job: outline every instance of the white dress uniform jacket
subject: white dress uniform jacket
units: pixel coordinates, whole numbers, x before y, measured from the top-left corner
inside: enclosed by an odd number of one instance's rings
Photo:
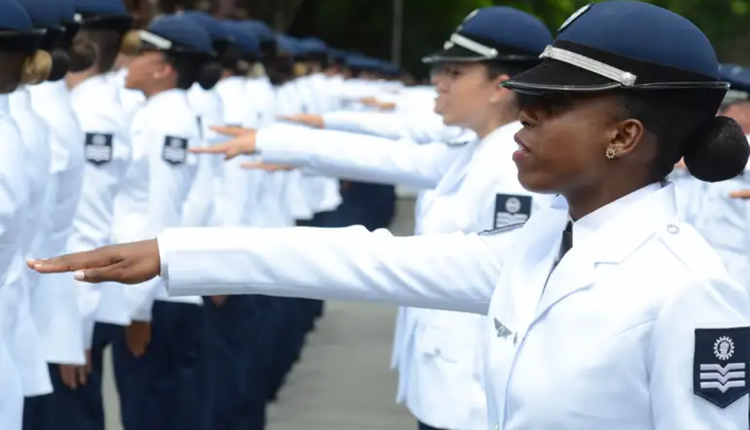
[[[263,206],[258,204],[263,183],[267,175],[263,172],[241,169],[240,165],[250,159],[242,156],[223,163],[223,182],[215,200],[216,208],[212,225],[235,226],[249,225],[253,216],[252,211],[263,211]],[[260,110],[247,90],[247,85],[244,78],[233,76],[221,80],[215,88],[222,102],[223,119],[222,123],[228,126],[236,126],[250,128],[257,128],[260,124]]]
[[[131,157],[131,149],[127,129],[126,115],[118,101],[118,88],[103,75],[88,78],[72,90],[72,104],[83,134],[82,141],[78,144],[83,147],[84,155],[83,185],[80,200],[74,217],[68,245],[69,252],[79,252],[112,244],[112,229],[115,213],[115,199],[118,193]],[[83,320],[84,343],[87,348],[91,347],[95,321],[127,326],[130,322],[130,314],[126,306],[123,286],[115,284],[99,285],[77,283],[79,306]]]
[[[550,430],[608,429],[623,430],[745,429],[748,424],[748,326],[750,322],[750,298],[744,289],[732,281],[715,253],[691,226],[677,222],[674,187],[652,184],[579,219],[573,226],[573,247],[549,274],[560,254],[561,234],[569,220],[567,204],[561,197],[549,208],[538,212],[520,229],[481,236],[458,233],[397,239],[384,231],[368,233],[361,228],[331,229],[202,229],[169,231],[159,237],[162,270],[171,294],[266,294],[324,299],[363,300],[486,314],[485,368],[490,428]]]
[[[183,212],[183,226],[188,227],[209,226],[215,210],[214,199],[220,186],[220,179],[222,175],[221,157],[204,156],[197,159],[198,165],[194,183],[188,195]],[[226,139],[210,129],[210,126],[223,124],[223,112],[221,99],[216,91],[204,89],[196,82],[187,93],[189,104],[196,118],[200,134],[200,146],[214,145]]]
[[[481,376],[479,337],[470,334],[482,332],[482,318],[468,314],[403,308],[399,313],[394,343],[393,366],[400,370],[400,380],[397,401],[405,402],[410,411],[422,422],[434,427],[465,430],[486,428],[486,411]],[[453,146],[435,143],[433,148],[445,153],[433,167],[443,174],[433,176],[434,183],[418,208],[417,235],[461,231],[468,233],[494,229],[527,220],[531,212],[550,203],[549,197],[529,194],[518,182],[516,168],[512,161],[512,152],[517,149],[512,137],[520,128],[520,123],[515,122],[498,129],[482,140],[476,140]],[[312,145],[305,139],[306,152],[324,148],[317,156],[330,155],[336,161],[338,140],[328,140]],[[377,172],[380,180],[397,180],[421,171],[391,169],[385,172]],[[272,144],[262,151],[273,159],[277,156]],[[367,146],[360,157],[369,161]],[[358,146],[356,142],[347,142],[342,145]],[[356,165],[359,158],[346,160]],[[273,143],[259,138],[258,142]],[[386,162],[379,170],[390,166]],[[422,157],[412,157],[414,161]]]
[[[44,246],[38,250],[40,256],[50,257],[67,251],[67,243],[80,198],[84,166],[83,135],[72,108],[71,95],[64,81],[43,83],[29,88],[33,108],[44,121],[50,134],[51,154],[50,173],[51,179],[47,185],[48,213],[44,218],[41,232],[46,241]],[[32,289],[31,310],[39,333],[44,356],[50,363],[81,365],[85,363],[81,316],[78,308],[76,284],[69,276],[54,275],[37,278],[36,287]]]
[[[25,260],[39,254],[44,246],[44,238],[42,232],[42,217],[50,215],[47,197],[47,186],[50,180],[50,162],[51,156],[50,137],[44,122],[32,109],[28,89],[20,88],[10,95],[10,112],[20,130],[26,153],[24,167],[28,185],[28,204],[23,208],[24,216],[18,259],[18,263],[13,265],[8,276],[8,288],[3,290],[9,293],[15,288],[17,295],[3,295],[3,299],[15,304],[16,319],[4,328],[15,337],[10,350],[22,375],[25,396],[33,396],[47,394],[53,391],[47,366],[35,324],[31,314],[31,290],[36,287],[37,276],[23,266]]]
[[[750,188],[750,170],[746,169],[743,174],[732,179],[715,183],[705,183],[700,189],[685,196],[680,196],[678,188],[678,203],[682,197],[683,203],[688,204],[691,216],[688,220],[706,239],[709,244],[716,250],[728,271],[735,281],[744,286],[750,291],[750,203],[743,199],[735,199],[728,196],[731,192]]]
[[[189,105],[186,90],[172,89],[152,96],[134,116],[131,128],[132,159],[117,198],[117,212],[113,231],[115,243],[135,241],[153,237],[167,228],[183,226],[183,212],[187,197],[193,185],[198,166],[197,157],[189,152],[190,147],[201,145],[200,131],[194,114]],[[185,297],[168,299],[161,280],[158,279],[125,289],[133,321],[150,321],[154,299],[196,304],[202,304],[201,297]]]
[[[9,95],[0,95],[0,151],[2,155],[0,159],[0,283],[0,295],[6,296],[5,290],[11,288],[8,284],[8,274],[12,266],[23,262],[18,260],[25,206],[28,199],[28,184],[23,167],[25,162],[24,145],[19,131],[10,115]],[[20,430],[22,426],[23,404],[23,391],[20,375],[9,349],[13,340],[3,328],[0,332],[0,403],[0,428],[12,430]],[[0,311],[3,327],[7,324],[6,318],[15,318],[15,311],[11,302],[3,299],[0,303],[2,307]],[[18,290],[11,290],[9,294],[16,295]]]

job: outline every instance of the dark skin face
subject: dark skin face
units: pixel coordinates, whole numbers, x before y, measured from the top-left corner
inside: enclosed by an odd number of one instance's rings
[[[21,71],[24,63],[25,57],[22,53],[0,53],[0,62],[3,66],[0,72],[0,94],[7,94],[13,92],[18,86],[20,82]]]
[[[522,149],[514,155],[520,183],[528,190],[541,193],[554,193],[563,195],[568,201],[573,219],[579,219],[601,207],[651,183],[649,168],[656,155],[654,140],[639,120],[623,118],[618,97],[612,94],[599,93],[594,95],[570,95],[555,94],[533,97],[520,95],[521,111],[519,118],[524,127],[515,137]],[[611,160],[605,155],[609,148],[616,157]]]

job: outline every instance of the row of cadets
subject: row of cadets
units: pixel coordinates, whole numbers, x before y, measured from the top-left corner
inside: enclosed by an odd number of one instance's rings
[[[359,228],[333,229],[173,229],[154,239],[28,263],[43,273],[70,272],[85,282],[142,282],[161,276],[173,295],[236,293],[384,302],[485,315],[483,327],[470,333],[480,336],[488,427],[496,430],[586,428],[677,430],[693,426],[746,428],[748,417],[747,375],[738,370],[748,368],[750,301],[746,290],[731,280],[716,254],[690,226],[679,221],[673,186],[664,180],[682,156],[696,178],[715,183],[735,177],[746,168],[750,147],[737,121],[715,115],[729,85],[720,80],[715,52],[702,31],[683,17],[647,3],[622,0],[589,4],[565,21],[552,45],[545,47],[541,63],[501,83],[518,96],[522,127],[516,135],[519,147],[513,154],[520,184],[528,190],[558,195],[551,206],[542,208],[527,221],[480,235],[457,232],[400,238]],[[255,136],[248,132],[243,142],[249,145]]]
[[[518,148],[512,137],[522,126],[517,120],[522,101],[499,84],[539,62],[538,56],[553,39],[543,23],[530,15],[508,7],[489,7],[472,14],[450,38],[475,41],[454,44],[424,60],[434,67],[433,81],[439,94],[435,108],[448,126],[470,129],[475,137],[468,141],[434,143],[425,145],[336,131],[289,128],[267,128],[247,134],[215,150],[227,150],[231,145],[244,144],[243,151],[258,152],[266,162],[304,167],[320,174],[412,186],[427,190],[420,198],[416,235],[429,235],[456,231],[477,232],[522,224],[535,211],[550,204],[549,198],[528,192],[520,186],[511,154]],[[400,311],[394,343],[393,365],[401,373],[397,401],[405,403],[424,429],[486,429],[486,413],[481,375],[480,336],[471,336],[482,332],[483,318],[466,314],[405,308]],[[484,48],[477,48],[480,39]]]

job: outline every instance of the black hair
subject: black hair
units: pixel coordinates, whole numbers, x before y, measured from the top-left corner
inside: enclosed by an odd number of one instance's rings
[[[39,48],[49,52],[52,59],[52,67],[48,81],[54,82],[63,79],[70,69],[70,57],[69,52],[74,37],[78,30],[77,25],[72,24],[64,26],[60,29],[48,29],[43,38]]]
[[[286,56],[278,55],[270,58],[266,58],[263,62],[266,69],[266,74],[273,86],[281,85],[293,79],[294,75],[294,64],[291,58]]]
[[[225,71],[229,71],[234,76],[246,76],[250,71],[254,63],[257,62],[257,59],[244,53],[239,47],[233,44],[226,44],[219,54],[219,62]]]
[[[74,72],[81,72],[93,66],[97,67],[99,73],[105,73],[111,71],[115,64],[118,55],[120,51],[121,42],[124,36],[123,32],[115,30],[95,29],[84,28],[79,31],[74,40],[70,52],[70,70]]]
[[[736,177],[744,171],[750,154],[750,147],[740,125],[732,119],[722,116],[716,116],[716,111],[709,106],[718,106],[723,95],[719,90],[650,90],[633,91],[617,91],[620,102],[620,118],[625,119],[629,118],[639,120],[644,126],[647,132],[654,136],[658,145],[657,155],[651,168],[653,181],[662,180],[671,173],[676,163],[683,157],[688,169],[693,176],[707,182],[718,182]]]
[[[175,70],[178,76],[177,85],[179,89],[187,90],[191,88],[194,83],[198,83],[203,89],[209,90],[213,88],[221,78],[223,71],[222,65],[217,61],[201,56],[197,56],[192,54],[170,53],[164,53],[164,58]]]
[[[529,69],[539,64],[539,60],[523,61],[513,61],[492,60],[483,62],[487,66],[488,76],[490,79],[494,79],[502,75],[507,75],[512,77]]]

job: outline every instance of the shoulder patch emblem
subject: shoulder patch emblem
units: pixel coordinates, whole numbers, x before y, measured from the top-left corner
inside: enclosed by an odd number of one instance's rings
[[[102,165],[111,161],[113,156],[113,139],[114,135],[110,133],[85,133],[85,146],[84,151],[86,160],[95,165]]]
[[[166,136],[164,142],[162,156],[163,160],[173,165],[180,165],[186,163],[188,152],[188,140],[189,139],[171,136]]]
[[[525,223],[530,216],[532,205],[532,196],[497,194],[496,199],[493,229],[495,229],[518,223]]]
[[[712,403],[722,409],[727,407],[741,398],[750,391],[750,381],[748,367],[750,359],[750,327],[736,327],[738,328],[695,329],[695,344],[693,370],[693,388],[694,394]]]

